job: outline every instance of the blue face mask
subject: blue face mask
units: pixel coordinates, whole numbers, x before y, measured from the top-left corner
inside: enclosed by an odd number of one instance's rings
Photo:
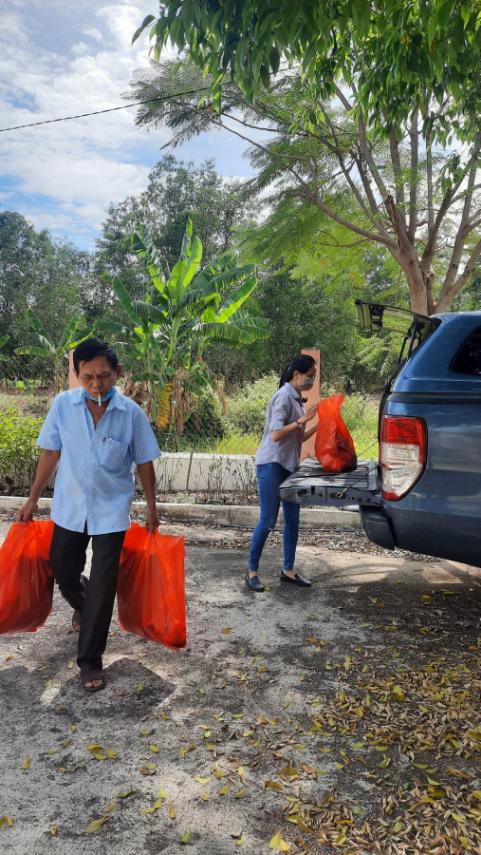
[[[105,403],[107,401],[113,396],[114,392],[114,386],[112,386],[108,392],[101,397],[101,403]],[[82,391],[84,397],[98,404],[98,396],[93,396],[88,393],[84,388]]]

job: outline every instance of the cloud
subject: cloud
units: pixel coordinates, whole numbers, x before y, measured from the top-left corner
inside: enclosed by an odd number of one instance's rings
[[[150,10],[150,0],[103,6],[88,1],[79,6],[58,0],[45,6],[55,22],[56,39],[38,43],[38,30],[50,31],[44,3],[16,1],[2,18],[2,31],[0,35],[0,127],[4,127],[97,110],[121,104],[133,69],[146,63],[147,45],[130,48],[131,36],[139,22]],[[149,168],[157,159],[158,148],[168,137],[160,131],[152,141],[134,126],[132,109],[93,117],[0,134],[0,175],[8,180],[9,192],[2,191],[11,201],[18,193],[24,212],[37,226],[65,230],[77,225],[75,232],[98,231],[106,206],[144,189]],[[30,212],[24,198],[30,194],[35,197]],[[38,24],[36,33],[30,28],[33,19]],[[60,214],[51,213],[56,204]]]
[[[132,34],[146,15],[156,11],[156,0],[121,0],[102,3],[97,0],[48,0],[9,0],[8,10],[2,13],[0,36],[0,128],[84,113],[121,105],[133,71],[148,65],[148,37],[144,36],[131,46]],[[159,148],[171,138],[171,130],[160,128],[149,134],[134,125],[135,107],[88,118],[66,121],[0,134],[0,203],[11,210],[18,210],[38,227],[51,229],[53,234],[77,242],[84,248],[91,248],[100,230],[108,206],[145,189],[149,169],[160,159]],[[197,162],[214,157],[221,175],[251,173],[242,158],[243,144],[230,134],[211,132],[186,144],[174,152],[178,157]]]

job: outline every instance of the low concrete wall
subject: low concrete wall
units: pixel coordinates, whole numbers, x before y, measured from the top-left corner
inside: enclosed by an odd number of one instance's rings
[[[248,494],[256,491],[256,475],[254,457],[247,455],[230,455],[195,453],[164,453],[155,463],[157,485],[159,492],[203,492],[211,493],[236,492]]]

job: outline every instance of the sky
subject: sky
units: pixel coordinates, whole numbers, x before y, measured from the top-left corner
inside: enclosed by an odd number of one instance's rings
[[[157,0],[133,0],[108,4],[91,0],[10,0],[2,13],[0,37],[0,129],[20,124],[93,111],[121,104],[133,71],[148,66],[148,37],[144,36],[131,46],[132,34],[146,15],[157,11]],[[108,114],[0,134],[0,209],[20,212],[38,229],[48,229],[54,239],[69,242],[82,249],[91,250],[100,234],[107,207],[145,189],[149,172],[162,156],[158,149],[170,139],[171,131],[163,128],[148,132],[134,126],[135,107]],[[177,158],[198,163],[212,157],[221,175],[243,178],[251,174],[244,143],[225,131],[206,134],[172,151]]]

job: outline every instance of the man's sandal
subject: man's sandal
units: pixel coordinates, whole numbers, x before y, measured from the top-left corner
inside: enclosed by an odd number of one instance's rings
[[[80,674],[80,678],[85,691],[91,693],[99,691],[104,689],[106,684],[105,672],[101,669],[81,669]],[[95,682],[100,685],[88,685],[89,683],[93,683]]]
[[[74,610],[71,623],[72,623],[72,628],[74,632],[78,633],[80,632],[81,624],[81,614],[78,610]]]

